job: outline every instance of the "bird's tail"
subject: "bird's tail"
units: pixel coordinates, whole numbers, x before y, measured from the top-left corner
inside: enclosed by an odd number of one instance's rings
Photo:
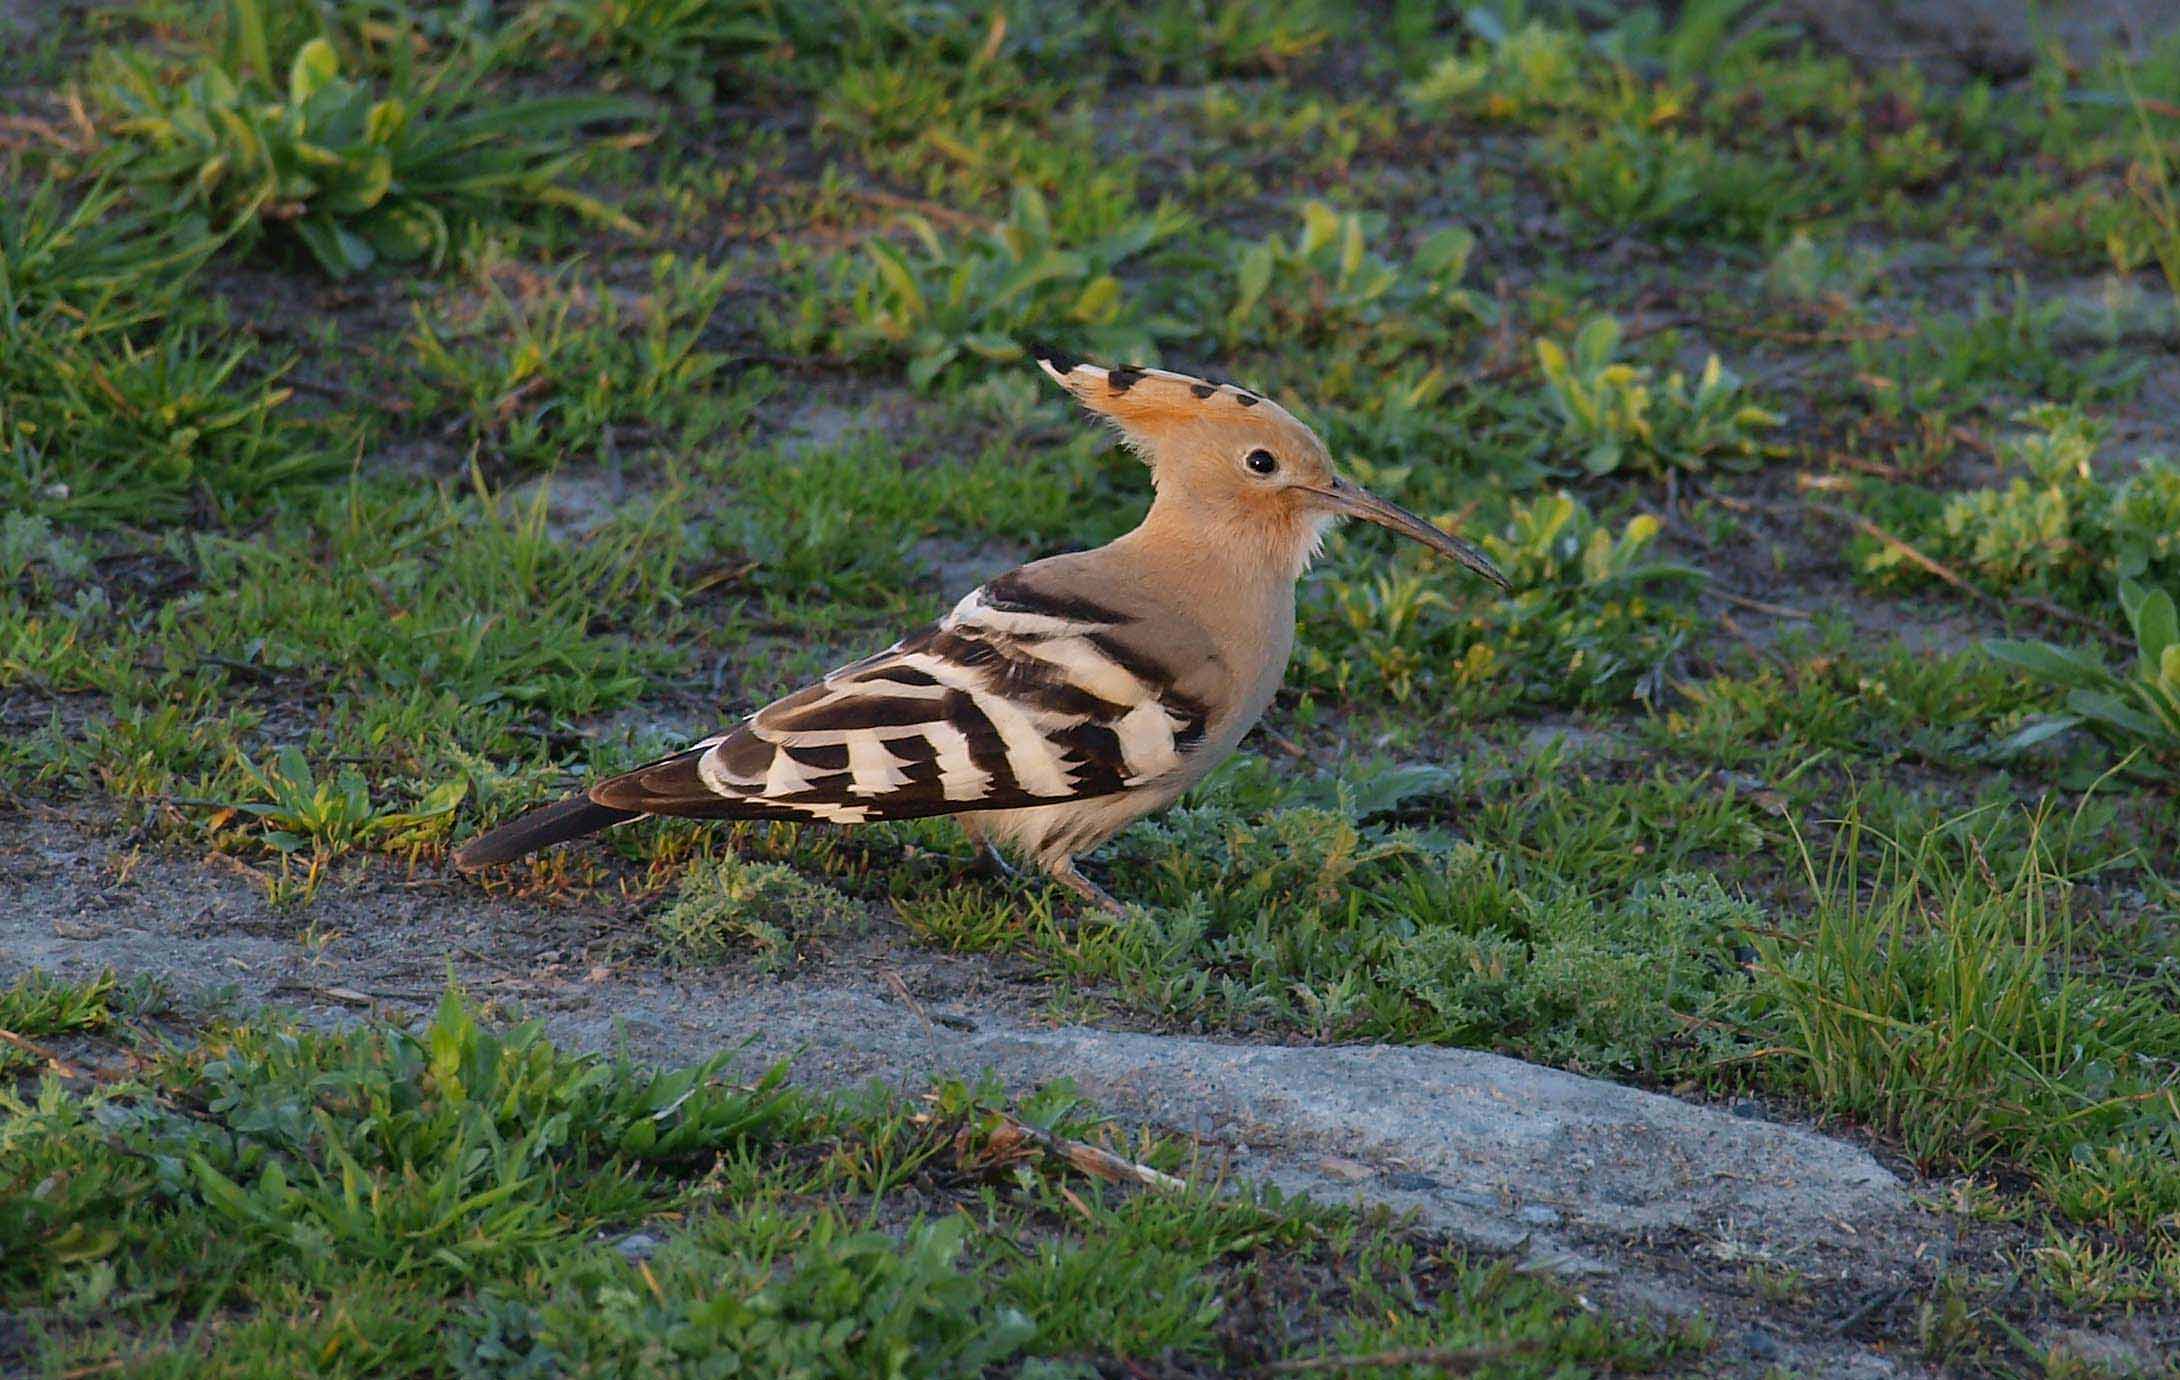
[[[529,812],[471,841],[453,855],[456,868],[466,871],[513,860],[543,848],[593,833],[605,828],[639,817],[639,813],[596,804],[586,795],[579,794]]]

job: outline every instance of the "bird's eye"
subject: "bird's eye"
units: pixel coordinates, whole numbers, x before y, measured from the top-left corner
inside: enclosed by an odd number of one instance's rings
[[[1244,463],[1251,472],[1260,476],[1272,475],[1278,469],[1278,461],[1269,451],[1262,449],[1255,449],[1247,455]]]

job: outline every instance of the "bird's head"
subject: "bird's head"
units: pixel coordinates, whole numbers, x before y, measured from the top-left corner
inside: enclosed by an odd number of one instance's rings
[[[1390,529],[1456,560],[1506,589],[1509,581],[1479,549],[1408,510],[1371,493],[1340,474],[1318,435],[1274,401],[1242,388],[1157,369],[1098,367],[1049,350],[1036,352],[1042,369],[1091,411],[1106,419],[1149,465],[1161,501],[1209,529],[1235,531],[1257,538],[1279,559],[1290,559],[1297,574],[1314,554],[1325,530],[1341,517],[1356,517]]]

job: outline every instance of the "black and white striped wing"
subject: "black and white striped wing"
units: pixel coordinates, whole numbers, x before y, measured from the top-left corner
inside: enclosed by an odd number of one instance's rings
[[[1041,593],[1009,575],[968,595],[949,615],[879,654],[833,671],[821,682],[769,705],[733,730],[592,788],[591,799],[614,808],[661,815],[863,822],[1032,806],[1114,794],[1159,780],[1178,769],[1204,736],[1208,707],[1173,690],[1160,666],[1129,648],[1122,633],[1130,619],[1086,601]]]

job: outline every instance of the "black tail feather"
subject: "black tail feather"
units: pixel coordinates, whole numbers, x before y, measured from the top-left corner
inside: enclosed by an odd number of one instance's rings
[[[506,824],[468,842],[453,855],[456,868],[467,872],[488,865],[508,862],[548,846],[591,834],[610,826],[639,817],[638,813],[600,805],[580,794],[527,813]]]

